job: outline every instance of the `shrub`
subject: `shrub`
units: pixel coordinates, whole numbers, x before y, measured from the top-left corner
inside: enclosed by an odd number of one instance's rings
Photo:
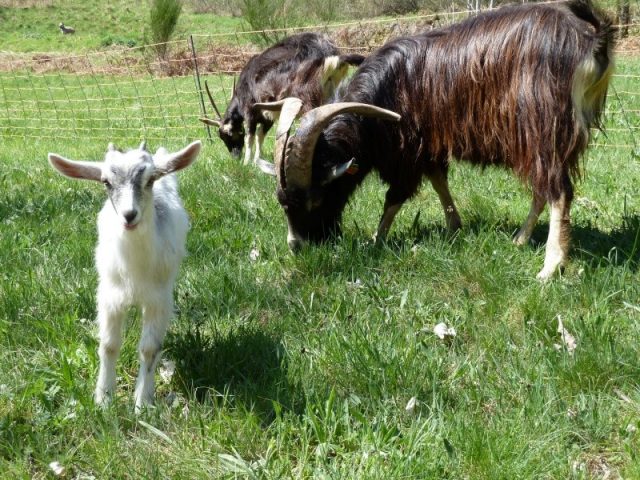
[[[131,48],[135,47],[137,44],[136,40],[109,36],[108,36],[101,39],[100,45],[103,47],[118,46],[125,46]]]
[[[167,49],[167,44],[175,29],[179,17],[182,10],[182,0],[151,0],[150,17],[150,23],[152,39],[158,57],[162,60],[166,59]]]
[[[284,0],[242,0],[241,9],[242,15],[253,31],[259,31],[258,36],[260,40],[268,44],[272,43],[287,35],[283,32],[274,32],[270,30],[282,29],[291,26],[294,21],[289,15],[296,9],[291,8],[291,2]]]
[[[379,10],[384,15],[403,15],[409,13],[416,12],[420,7],[418,0],[376,0],[374,3]]]

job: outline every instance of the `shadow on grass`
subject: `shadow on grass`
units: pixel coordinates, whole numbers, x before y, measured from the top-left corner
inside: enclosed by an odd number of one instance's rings
[[[633,272],[637,271],[640,266],[640,216],[635,215],[624,218],[622,224],[607,234],[594,228],[576,227],[572,228],[572,238],[573,242],[572,255],[582,259],[594,266],[600,265],[603,261],[614,266],[621,266],[626,265]]]
[[[640,215],[624,216],[621,225],[609,232],[604,232],[592,226],[572,225],[571,232],[571,248],[570,257],[578,258],[595,267],[600,265],[604,262],[613,266],[626,266],[635,272],[640,268]],[[420,224],[418,215],[409,228],[390,236],[384,247],[369,242],[365,247],[352,250],[362,255],[369,255],[368,265],[374,264],[383,257],[385,248],[398,252],[412,247],[417,244],[427,244],[435,239],[451,241],[452,249],[457,249],[455,240],[459,235],[479,234],[491,229],[513,236],[519,229],[521,225],[505,220],[476,217],[468,218],[461,231],[452,234],[440,224]],[[539,222],[532,235],[531,244],[536,247],[545,247],[550,225],[546,222]],[[346,241],[355,242],[354,238]]]
[[[285,352],[280,340],[272,335],[264,332],[259,325],[235,327],[224,334],[216,329],[212,332],[206,331],[197,325],[190,325],[187,329],[169,334],[165,343],[168,357],[175,359],[177,384],[185,396],[204,402],[211,398],[211,394],[226,394],[234,404],[255,412],[266,425],[275,418],[274,400],[286,408],[297,410],[296,406],[304,405],[301,390],[293,387],[289,382],[287,374],[288,369]]]
[[[625,266],[634,272],[640,268],[640,216],[635,215],[623,218],[622,224],[609,232],[604,232],[594,227],[579,225],[572,225],[571,232],[571,249],[569,254],[570,258],[578,258],[593,267],[597,267],[603,264],[619,267]],[[533,245],[542,247],[546,244],[549,227],[548,223],[539,223],[532,236]]]

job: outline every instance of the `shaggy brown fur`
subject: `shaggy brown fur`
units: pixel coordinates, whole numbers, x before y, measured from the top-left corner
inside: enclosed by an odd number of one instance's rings
[[[600,20],[582,1],[563,5],[530,5],[509,7],[475,17],[445,29],[394,41],[383,47],[364,64],[342,100],[375,104],[401,114],[402,122],[390,128],[397,131],[397,145],[407,166],[407,174],[415,179],[416,169],[431,168],[423,163],[444,163],[451,156],[483,165],[500,164],[509,167],[539,195],[551,202],[569,187],[567,173],[578,175],[579,157],[588,144],[590,126],[598,126],[611,70],[610,54],[614,31],[609,22]],[[384,178],[389,173],[388,162],[377,162]],[[582,92],[576,92],[579,75],[587,77]],[[590,98],[576,106],[573,95]],[[582,75],[577,71],[589,66],[593,68]]]
[[[455,228],[460,222],[447,188],[448,159],[457,158],[482,166],[503,165],[532,187],[535,201],[526,227],[516,241],[525,242],[545,202],[550,202],[556,225],[541,277],[545,277],[566,259],[569,210],[573,194],[572,177],[579,175],[579,158],[587,147],[591,127],[598,127],[613,66],[611,58],[615,35],[610,20],[594,9],[589,0],[575,0],[562,4],[531,4],[500,8],[440,30],[393,40],[368,57],[339,96],[338,102],[356,102],[385,108],[401,115],[399,124],[348,114],[336,116],[324,127],[316,144],[294,149],[313,152],[311,187],[287,187],[286,178],[278,188],[278,197],[288,216],[291,245],[306,239],[320,241],[340,231],[341,214],[351,194],[368,173],[375,169],[389,186],[379,233],[385,234],[401,204],[416,193],[425,175],[430,179],[443,204],[448,224]],[[326,183],[327,174],[352,159],[360,166],[357,173]],[[302,118],[300,130],[309,130],[314,111]],[[293,135],[288,148],[305,138]]]

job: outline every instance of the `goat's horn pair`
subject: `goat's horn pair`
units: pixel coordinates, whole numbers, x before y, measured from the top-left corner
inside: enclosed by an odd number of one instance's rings
[[[311,184],[313,154],[317,140],[324,129],[335,116],[345,113],[351,113],[374,118],[393,121],[400,121],[400,114],[369,104],[354,102],[342,102],[320,106],[308,112],[301,118],[299,126],[294,136],[289,137],[289,131],[293,122],[301,107],[301,100],[293,98],[289,98],[272,104],[256,104],[260,108],[276,109],[276,105],[283,105],[277,132],[276,159],[276,170],[278,174],[280,161],[284,162],[285,183],[306,190]]]
[[[201,117],[199,120],[208,125],[220,127],[222,123],[222,117],[219,111],[211,93],[209,89],[207,81],[205,79],[205,88],[208,96],[213,108],[218,116],[217,120],[206,118],[208,117]]]

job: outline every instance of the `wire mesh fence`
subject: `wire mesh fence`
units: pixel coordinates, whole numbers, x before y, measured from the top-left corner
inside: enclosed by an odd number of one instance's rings
[[[203,81],[207,80],[212,94],[221,109],[225,108],[231,96],[233,81],[250,58],[261,50],[264,39],[274,35],[283,36],[302,31],[320,31],[326,33],[342,51],[368,54],[392,38],[441,26],[467,16],[470,12],[446,12],[439,14],[280,30],[241,32],[230,34],[195,35],[167,44],[170,54],[165,60],[159,60],[152,45],[67,56],[51,53],[23,54],[0,52],[0,136],[4,138],[45,138],[106,141],[156,140],[161,141],[200,138],[211,135],[197,119],[203,113],[211,114],[210,107],[203,94]],[[598,147],[630,149],[634,155],[640,155],[639,134],[640,124],[640,25],[630,25],[631,36],[617,45],[617,71],[613,80],[607,106],[606,135],[595,131],[592,143]]]

